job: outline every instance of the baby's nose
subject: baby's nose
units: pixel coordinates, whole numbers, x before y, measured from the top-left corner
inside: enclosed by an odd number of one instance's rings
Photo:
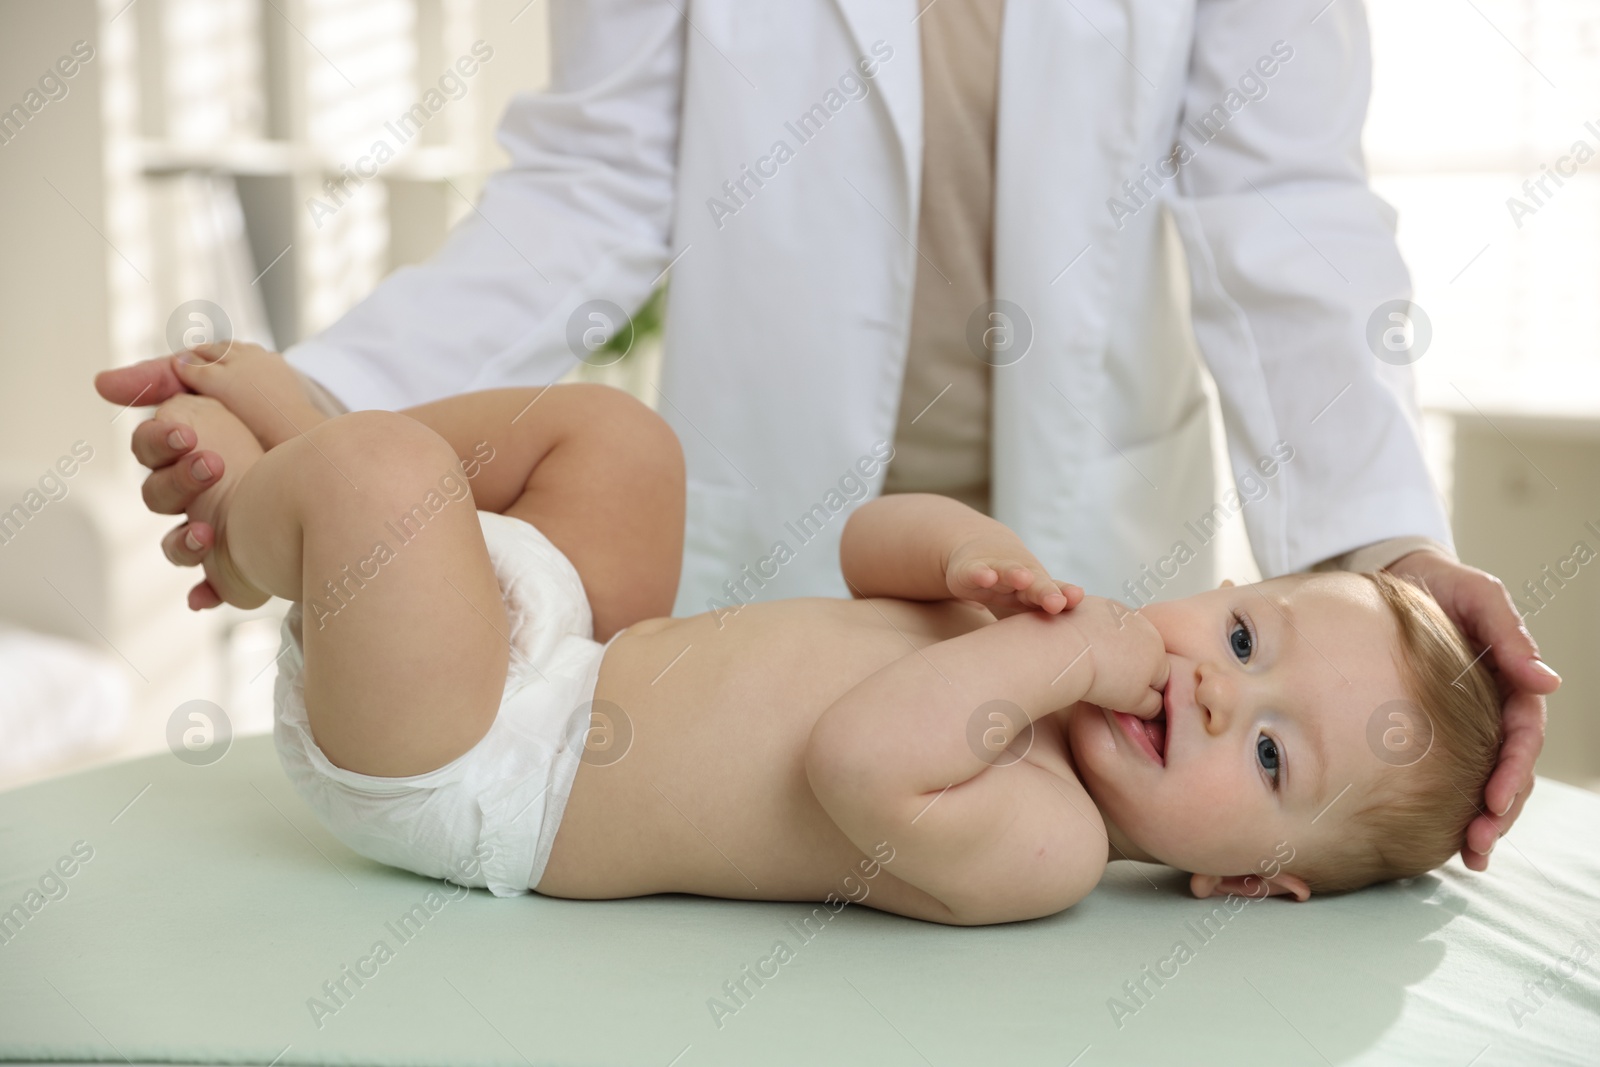
[[[1215,736],[1226,732],[1235,706],[1235,691],[1229,679],[1213,666],[1202,664],[1197,671],[1198,683],[1196,689],[1196,700],[1200,707],[1207,730]]]

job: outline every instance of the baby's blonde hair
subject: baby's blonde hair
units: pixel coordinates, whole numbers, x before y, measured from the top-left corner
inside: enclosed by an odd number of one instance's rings
[[[1418,585],[1384,571],[1362,573],[1376,588],[1398,624],[1400,674],[1418,720],[1408,724],[1425,732],[1426,754],[1386,759],[1375,793],[1350,817],[1348,845],[1293,868],[1315,893],[1343,892],[1379,882],[1422,874],[1444,864],[1463,844],[1466,827],[1482,808],[1485,787],[1498,758],[1501,740],[1501,702],[1490,672],[1430,593]]]

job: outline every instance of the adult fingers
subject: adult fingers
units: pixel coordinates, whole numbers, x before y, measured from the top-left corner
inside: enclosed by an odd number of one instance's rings
[[[106,401],[127,406],[140,405],[154,406],[179,393],[188,391],[174,370],[176,356],[166,356],[100,372],[94,378],[94,388]]]
[[[1419,580],[1468,639],[1480,647],[1487,647],[1494,655],[1493,664],[1520,688],[1520,675],[1527,660],[1538,655],[1536,644],[1521,622],[1520,617],[1503,583],[1492,575],[1435,552],[1424,550],[1406,556],[1390,565],[1389,570],[1399,575]],[[1552,672],[1533,670],[1542,680],[1527,687],[1541,692],[1547,689]]]
[[[1490,574],[1463,568],[1468,574],[1456,579],[1453,600],[1457,620],[1480,645],[1488,646],[1499,672],[1514,688],[1544,694],[1555,691],[1561,683],[1560,676],[1541,660],[1536,642],[1525,626],[1502,582]]]
[[[142,465],[153,470],[168,466],[193,448],[197,440],[196,433],[191,425],[174,421],[151,418],[136,426],[131,436],[131,449],[137,461]]]
[[[209,524],[197,521],[183,523],[169,531],[162,539],[163,553],[170,562],[178,566],[195,566],[201,563],[205,555],[214,546],[214,530]]]
[[[191,610],[199,611],[219,606],[223,601],[208,581],[202,581],[193,587],[189,592],[187,600],[188,606]]]
[[[1511,809],[1500,817],[1490,813],[1481,813],[1472,820],[1468,827],[1465,844],[1461,852],[1464,863],[1469,869],[1480,872],[1487,869],[1489,855],[1498,841],[1520,814],[1533,788],[1532,784],[1518,793]]]
[[[1494,814],[1507,814],[1517,795],[1530,790],[1534,779],[1534,764],[1543,744],[1546,720],[1545,700],[1541,695],[1515,690],[1507,698],[1502,713],[1502,741],[1500,758],[1485,788],[1485,807]]]
[[[1501,580],[1453,561],[1427,567],[1425,579],[1447,612],[1473,641],[1491,653],[1504,699],[1502,714],[1502,744],[1499,758],[1484,791],[1485,810],[1469,826],[1461,853],[1467,867],[1478,872],[1487,869],[1489,853],[1497,840],[1515,820],[1534,784],[1534,765],[1543,745],[1546,719],[1543,695],[1558,688],[1561,678],[1539,658],[1537,644],[1524,626]]]
[[[224,470],[222,457],[214,451],[200,450],[184,460],[152,472],[142,485],[142,495],[146,508],[158,514],[178,514],[184,512],[199,494],[217,482]]]

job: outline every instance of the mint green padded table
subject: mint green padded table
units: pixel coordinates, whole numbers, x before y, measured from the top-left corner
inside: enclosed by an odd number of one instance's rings
[[[0,794],[0,908],[24,905],[0,930],[0,1060],[34,1062],[451,1065],[898,1065],[1315,1064],[1600,1064],[1600,797],[1544,780],[1484,877],[1459,865],[1411,882],[1302,904],[1256,901],[1200,927],[1213,906],[1187,897],[1182,876],[1163,868],[1119,863],[1087,902],[1049,920],[977,929],[943,928],[851,906],[801,936],[808,905],[718,901],[674,896],[615,902],[574,902],[455,889],[362,860],[330,838],[291,792],[266,737],[240,740],[218,764],[195,768],[164,754]],[[770,957],[778,940],[790,951],[740,1003],[723,990]],[[1147,977],[1182,939],[1190,948],[1159,986]],[[1122,987],[1143,978],[1146,994],[1134,1001]],[[332,1001],[323,986],[343,979],[345,994]]]

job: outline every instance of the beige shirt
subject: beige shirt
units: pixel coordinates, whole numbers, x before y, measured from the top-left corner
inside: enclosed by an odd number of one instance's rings
[[[919,252],[908,353],[892,459],[886,474],[884,492],[931,492],[953,497],[986,514],[990,511],[991,367],[969,349],[967,321],[992,294],[994,152],[1001,0],[935,0],[919,18],[923,57],[924,141],[921,206],[916,243]]]
[[[924,141],[921,206],[917,234],[918,265],[906,366],[894,442],[895,454],[886,474],[884,492],[932,492],[952,497],[984,513],[990,512],[991,365],[972,351],[967,338],[969,317],[992,296],[993,208],[999,45],[1004,0],[934,0],[919,17],[922,50]],[[1405,537],[1363,546],[1319,564],[1315,569],[1377,570],[1418,548],[1429,547],[1454,558],[1448,548],[1426,537]]]

